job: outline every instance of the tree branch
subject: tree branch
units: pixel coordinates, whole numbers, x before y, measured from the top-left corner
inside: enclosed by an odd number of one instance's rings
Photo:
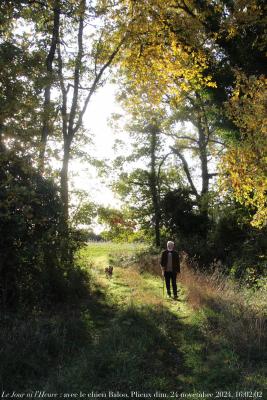
[[[47,82],[44,91],[43,116],[41,136],[40,142],[39,163],[39,167],[42,172],[44,165],[44,159],[47,141],[51,129],[50,122],[51,93],[52,81],[53,66],[53,62],[55,57],[56,47],[58,42],[59,36],[60,14],[60,5],[59,0],[55,0],[53,12],[53,26],[51,42],[49,52],[46,58],[46,74]]]
[[[129,184],[139,186],[148,186],[149,188],[149,183],[147,182],[133,181],[128,181]]]
[[[184,170],[191,188],[197,199],[200,197],[198,193],[191,177],[191,175],[188,164],[185,158],[181,152],[177,149],[171,146],[170,147],[170,148],[174,154],[175,154],[179,157],[182,162]]]
[[[89,102],[93,94],[97,88],[100,81],[103,75],[106,70],[111,64],[121,48],[126,39],[126,34],[122,39],[118,45],[111,54],[109,58],[105,64],[102,67],[95,78],[91,87],[88,95],[84,102],[84,104],[75,127],[74,126],[73,133],[75,134],[78,130],[80,127],[82,123],[83,116],[87,108]]]
[[[85,0],[82,0],[81,3],[82,10],[79,18],[78,41],[78,51],[75,62],[73,92],[71,109],[70,110],[69,120],[68,133],[71,141],[75,133],[73,128],[74,126],[74,117],[75,119],[78,103],[78,99],[79,87],[80,77],[81,63],[83,55],[83,38],[84,22],[85,4]]]
[[[60,42],[57,49],[58,57],[58,72],[60,85],[62,96],[62,104],[61,108],[62,122],[62,129],[64,141],[67,137],[68,129],[67,130],[68,125],[67,108],[67,91],[64,84],[63,69],[63,64],[61,55]]]
[[[197,139],[187,136],[176,136],[175,134],[175,138],[178,139],[184,139],[193,141],[197,143],[199,143]]]
[[[225,143],[218,141],[220,140],[213,139],[211,139],[208,141],[219,144],[225,147],[226,147]]]
[[[88,91],[92,88],[90,87],[85,87],[81,85],[79,85],[78,88],[80,90],[84,90]],[[74,88],[74,85],[70,83],[68,85],[68,91],[70,87]]]
[[[161,194],[161,190],[160,179],[161,168],[163,164],[169,156],[170,154],[171,156],[172,152],[170,152],[164,156],[159,164],[158,169],[157,178],[158,194],[160,199]]]

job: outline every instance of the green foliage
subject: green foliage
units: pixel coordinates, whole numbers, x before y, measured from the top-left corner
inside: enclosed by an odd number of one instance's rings
[[[190,190],[186,188],[179,188],[179,189],[167,192],[161,203],[162,211],[162,216],[163,224],[170,235],[176,236],[177,237],[199,235],[203,234],[205,220],[197,208],[196,202],[192,199]]]
[[[208,234],[206,239],[204,235],[206,221],[196,207],[195,202],[191,199],[189,191],[184,189],[168,192],[162,202],[162,218],[164,227],[162,230],[162,246],[164,247],[167,240],[174,239],[179,249],[187,252],[191,259],[192,265],[197,268],[208,269],[219,268],[221,272],[230,275],[241,283],[246,283],[255,287],[261,284],[261,277],[264,277],[266,273],[266,255],[267,250],[266,229],[259,231],[250,225],[250,215],[247,209],[228,199],[228,204],[223,203],[218,206],[214,204],[211,210],[212,214],[209,217]]]
[[[0,141],[9,140],[12,148],[18,152],[30,153],[34,156],[34,152],[36,144],[36,132],[40,126],[40,116],[39,112],[40,104],[40,86],[37,82],[37,77],[41,67],[40,62],[40,52],[36,51],[30,51],[29,44],[24,46],[21,42],[10,41],[3,41],[0,45],[0,79],[1,83],[0,92],[0,103],[1,107],[0,124]]]
[[[32,167],[28,160],[19,158],[12,152],[7,152],[1,155],[0,165],[1,181],[1,243],[0,247],[2,264],[1,271],[2,296],[1,300],[2,306],[19,306],[37,303],[46,299],[57,298],[56,282],[59,277],[59,262],[57,254],[60,245],[58,228],[61,206],[57,189],[53,183],[41,177]]]
[[[1,307],[5,309],[10,308],[15,309],[30,309],[47,306],[53,302],[56,303],[61,301],[70,294],[72,284],[73,274],[79,275],[78,271],[72,268],[64,269],[64,265],[60,264],[59,253],[61,243],[59,231],[60,214],[62,210],[58,189],[53,182],[44,178],[36,172],[27,158],[21,159],[12,152],[7,151],[1,154],[0,165],[0,176],[1,180],[0,191],[0,208],[1,222],[0,226],[1,282]],[[73,235],[71,241],[73,249],[77,248],[78,238]]]
[[[136,225],[135,221],[129,217],[129,213],[125,207],[124,210],[120,210],[108,207],[102,207],[104,206],[98,208],[98,221],[107,228],[100,234],[105,240],[110,241],[121,242],[134,241],[136,233],[135,231]],[[137,234],[137,240],[139,237]]]
[[[216,221],[210,232],[209,239],[209,245],[210,251],[214,258],[220,259],[223,265],[224,272],[229,274],[241,283],[245,283],[257,287],[257,280],[266,275],[266,267],[267,263],[266,254],[267,250],[266,229],[258,230],[250,225],[250,220],[248,210],[243,206],[241,206],[237,203],[231,203],[226,206],[222,206]]]
[[[192,257],[197,258],[199,264],[202,268],[208,266],[212,259],[210,256],[205,233],[207,229],[207,221],[206,217],[202,215],[196,203],[192,198],[191,191],[186,188],[181,188],[167,192],[161,203],[162,213],[162,223],[163,227],[162,232],[162,247],[166,247],[166,242],[171,239],[175,241],[177,249],[180,251],[184,251]]]
[[[71,223],[73,226],[84,225],[90,226],[92,223],[97,214],[96,206],[93,202],[85,201],[80,204],[76,209],[71,217]]]

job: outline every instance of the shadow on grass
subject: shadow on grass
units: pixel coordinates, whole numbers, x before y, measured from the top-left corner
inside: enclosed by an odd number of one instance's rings
[[[242,381],[242,375],[238,369],[238,359],[229,351],[229,344],[222,340],[218,348],[218,340],[203,335],[199,325],[201,321],[197,320],[189,321],[174,314],[167,308],[163,306],[143,306],[129,305],[126,309],[114,308],[107,306],[104,293],[97,298],[88,303],[88,309],[84,311],[84,318],[91,323],[91,340],[87,342],[86,346],[72,358],[71,363],[65,366],[59,373],[51,375],[48,380],[48,388],[57,392],[68,391],[77,392],[82,389],[84,392],[116,390],[123,392],[137,391],[154,393],[158,391],[168,393],[172,391],[181,392],[189,392],[222,389],[236,389]]]
[[[203,300],[204,305],[203,309],[208,325],[209,334],[214,340],[219,338],[219,342],[227,342],[233,353],[237,354],[245,369],[256,372],[260,367],[265,365],[265,373],[267,372],[266,367],[266,360],[265,356],[267,352],[267,318],[262,314],[258,314],[253,310],[241,304],[237,304],[233,301],[216,297],[208,297]]]
[[[220,389],[233,389],[242,387],[242,371],[238,370],[238,358],[230,351],[229,343],[222,338],[208,336],[203,334],[201,317],[193,319],[182,318],[163,305],[153,306],[142,306],[130,305],[122,309],[108,304],[105,294],[100,287],[95,287],[94,292],[75,309],[69,312],[65,310],[62,314],[50,315],[49,319],[42,317],[25,321],[6,321],[1,332],[1,376],[3,390],[46,390],[52,392],[82,392],[117,390],[124,392],[134,391],[155,393],[157,391],[167,393],[171,391],[182,392],[206,391]]]

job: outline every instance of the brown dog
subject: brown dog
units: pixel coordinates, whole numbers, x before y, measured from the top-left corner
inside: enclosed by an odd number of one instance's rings
[[[113,267],[111,266],[105,268],[105,273],[107,278],[111,278],[113,273]]]

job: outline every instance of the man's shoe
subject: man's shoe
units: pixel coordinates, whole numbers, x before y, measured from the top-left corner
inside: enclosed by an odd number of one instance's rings
[[[174,300],[178,300],[178,299],[177,295],[174,295]]]

